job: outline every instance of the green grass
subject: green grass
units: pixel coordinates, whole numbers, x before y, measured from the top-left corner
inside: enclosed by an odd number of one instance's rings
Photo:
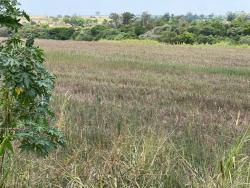
[[[101,63],[96,63],[100,68],[100,66],[105,69],[116,68],[125,68],[127,67],[131,69],[160,72],[161,73],[170,73],[168,72],[182,73],[213,74],[219,74],[229,76],[233,76],[250,77],[250,68],[232,67],[214,66],[191,65],[189,64],[178,64],[171,62],[145,61],[141,61],[140,59],[132,59],[128,57],[98,57],[98,55],[93,55],[85,54],[77,52],[73,52],[69,54],[65,54],[64,52],[58,51],[53,51],[52,53],[48,52],[48,58],[60,60],[70,62],[80,61],[84,61],[89,60],[89,64],[92,64],[92,61],[97,62],[101,58],[105,59],[105,64]]]
[[[57,84],[53,103],[58,119],[58,125],[65,133],[67,141],[67,147],[59,150],[45,159],[38,159],[33,156],[17,153],[14,161],[12,174],[8,180],[8,187],[173,187],[180,188],[185,187],[206,188],[249,187],[250,183],[249,148],[249,134],[248,129],[250,121],[250,89],[249,85],[250,75],[249,49],[218,46],[212,46],[199,48],[188,46],[176,46],[136,42],[136,41],[123,42],[103,41],[98,42],[48,41],[39,41],[40,46],[45,49],[48,68],[57,75]]]
[[[231,48],[242,48],[242,49],[246,48],[250,48],[250,46],[246,44],[234,44],[227,42],[222,42],[224,41],[211,45],[209,44],[192,44],[194,45],[188,44],[180,44],[183,46],[187,46],[201,48],[207,48],[211,47],[212,48],[216,47]],[[105,41],[117,43],[127,43],[134,44],[155,45],[168,45],[170,44],[162,43],[160,42],[155,40],[137,39],[123,39],[125,40],[113,41],[106,40],[102,40],[100,41]]]

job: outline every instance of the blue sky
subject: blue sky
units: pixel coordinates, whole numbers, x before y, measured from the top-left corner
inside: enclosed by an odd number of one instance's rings
[[[176,14],[184,14],[188,12],[192,12],[200,14],[208,14],[212,13],[219,14],[223,14],[229,11],[241,11],[250,12],[250,0],[19,0],[22,4],[22,8],[26,10],[29,14],[34,15],[71,15],[75,14],[80,15],[94,15],[98,11],[103,15],[107,15],[112,12],[116,12],[120,13],[126,11],[130,11],[134,13],[138,14],[144,11],[147,11],[155,15],[159,15],[168,12]]]

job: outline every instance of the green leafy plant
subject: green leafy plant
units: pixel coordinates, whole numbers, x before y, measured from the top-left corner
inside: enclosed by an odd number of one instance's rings
[[[30,21],[30,19],[26,12],[22,11],[16,6],[20,4],[16,1],[18,0],[1,0],[0,3],[0,25],[3,26],[13,29],[16,31],[22,26],[20,22],[20,18],[23,17],[29,21]]]
[[[4,172],[5,158],[6,156],[10,157],[11,153],[13,153],[15,148],[19,147],[23,151],[30,151],[34,152],[40,156],[46,156],[60,145],[64,144],[63,136],[61,132],[57,127],[53,126],[55,121],[54,114],[51,109],[49,104],[50,104],[55,82],[55,76],[46,70],[44,64],[45,60],[43,51],[38,47],[33,46],[34,42],[32,38],[27,39],[26,44],[16,36],[16,33],[21,26],[19,18],[24,17],[29,20],[28,15],[24,12],[17,8],[18,4],[16,0],[4,0],[0,2],[0,25],[9,28],[12,32],[12,37],[0,45],[0,156],[2,159],[2,173]]]

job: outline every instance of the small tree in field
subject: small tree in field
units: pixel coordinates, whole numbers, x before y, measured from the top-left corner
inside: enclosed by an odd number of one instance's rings
[[[23,18],[29,20],[29,16],[24,12],[17,8],[18,4],[17,0],[0,0],[0,26],[8,28],[12,32],[12,36],[7,41],[0,43],[0,156],[2,159],[1,168],[2,176],[7,164],[8,159],[14,151],[14,147],[18,147],[23,151],[31,151],[41,156],[45,156],[60,145],[64,144],[62,133],[56,127],[52,126],[54,117],[49,105],[51,98],[55,80],[54,75],[47,71],[44,65],[44,60],[45,62],[43,51],[37,47],[33,47],[33,39],[26,40],[26,44],[17,37],[16,33],[21,26],[20,19]]]

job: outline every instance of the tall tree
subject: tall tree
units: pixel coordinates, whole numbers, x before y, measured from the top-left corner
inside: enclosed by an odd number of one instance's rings
[[[151,16],[148,12],[147,13],[146,11],[142,13],[141,17],[143,26],[146,27],[148,27],[150,22]]]
[[[109,16],[109,17],[115,25],[115,27],[118,27],[120,24],[120,15],[116,13],[111,13]]]
[[[234,21],[232,20],[236,19],[237,15],[236,14],[232,12],[228,12],[227,15],[227,21]]]
[[[165,13],[162,17],[163,20],[167,22],[170,20],[171,16],[169,13]]]
[[[122,21],[123,25],[127,25],[131,23],[131,22],[135,17],[135,15],[129,12],[124,12],[122,15]]]

